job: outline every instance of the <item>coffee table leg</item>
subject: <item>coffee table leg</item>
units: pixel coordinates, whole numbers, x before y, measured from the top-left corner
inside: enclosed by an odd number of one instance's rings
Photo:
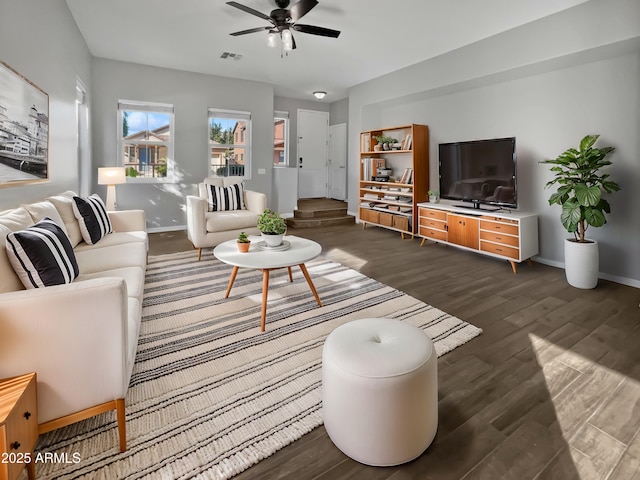
[[[269,276],[270,269],[263,269],[263,274],[262,297],[261,320],[261,332],[265,332],[266,318],[266,314],[268,294]]]
[[[235,280],[239,267],[235,266],[234,266],[232,270],[231,276],[228,285],[225,295],[225,298],[228,298],[230,292]]]
[[[319,306],[323,306],[321,301],[315,288],[309,275],[305,265],[303,264],[299,264],[299,266],[312,292]]]
[[[288,268],[288,273],[290,282],[293,282],[292,275],[292,271],[290,266],[286,268]]]

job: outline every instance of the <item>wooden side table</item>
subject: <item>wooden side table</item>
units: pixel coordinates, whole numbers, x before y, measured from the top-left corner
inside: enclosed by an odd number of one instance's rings
[[[18,477],[22,469],[26,466],[29,480],[35,480],[34,448],[38,439],[38,426],[36,384],[36,372],[24,375],[0,380],[0,480],[13,480]]]

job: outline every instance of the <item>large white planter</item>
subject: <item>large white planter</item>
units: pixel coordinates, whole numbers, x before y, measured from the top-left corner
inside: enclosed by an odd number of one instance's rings
[[[577,288],[588,289],[595,288],[598,282],[599,266],[599,250],[597,241],[589,240],[590,243],[581,243],[577,242],[573,239],[565,239],[564,248],[566,278],[569,284]]]
[[[269,234],[261,231],[261,235],[265,243],[268,247],[277,247],[281,245],[283,240],[284,234]]]

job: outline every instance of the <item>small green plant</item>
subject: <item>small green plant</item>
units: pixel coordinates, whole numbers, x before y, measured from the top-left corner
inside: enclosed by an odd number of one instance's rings
[[[240,232],[238,236],[237,241],[239,243],[250,243],[250,241],[246,232]]]
[[[127,167],[125,171],[125,175],[129,177],[134,178],[138,176],[139,174],[137,170],[135,168],[131,167]]]
[[[429,190],[428,193],[429,196],[437,196],[435,197],[439,196],[439,191],[437,190]]]
[[[258,219],[257,228],[262,232],[268,234],[284,234],[287,228],[286,222],[280,215],[280,214],[269,209],[265,209],[263,213],[260,214]]]
[[[399,143],[397,142],[399,141],[392,137],[388,136],[374,136],[379,145],[386,143],[390,144]]]
[[[581,141],[578,149],[570,148],[554,159],[548,159],[539,163],[552,165],[551,171],[554,172],[555,178],[546,183],[545,189],[554,185],[559,185],[557,191],[551,195],[548,201],[550,205],[556,204],[561,205],[561,222],[567,231],[574,234],[578,242],[585,243],[585,232],[589,226],[600,227],[606,223],[605,213],[610,213],[610,204],[602,197],[602,193],[611,193],[620,190],[620,185],[608,179],[609,173],[602,173],[601,168],[612,164],[605,157],[614,151],[614,147],[593,147],[600,135],[587,135]]]

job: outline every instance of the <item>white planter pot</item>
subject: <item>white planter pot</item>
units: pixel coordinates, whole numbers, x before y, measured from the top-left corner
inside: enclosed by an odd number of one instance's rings
[[[599,249],[597,241],[589,240],[590,243],[580,243],[573,240],[575,239],[565,239],[564,245],[565,265],[566,278],[569,284],[577,288],[588,289],[595,288],[598,282],[599,266]]]
[[[438,203],[438,196],[435,196],[431,195],[433,196],[429,196],[429,202],[432,203]]]
[[[261,233],[262,239],[264,240],[266,245],[270,247],[276,247],[281,245],[283,240],[284,234],[269,234],[262,232]]]

